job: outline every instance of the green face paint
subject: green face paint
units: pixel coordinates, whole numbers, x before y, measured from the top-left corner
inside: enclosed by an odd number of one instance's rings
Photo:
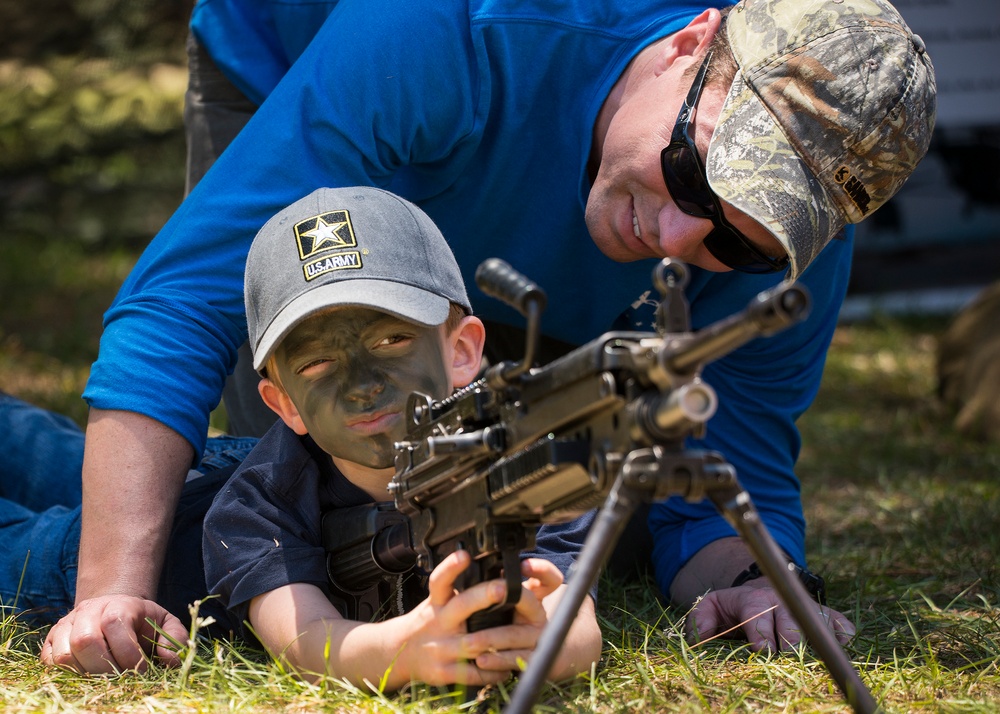
[[[276,352],[279,377],[311,436],[321,448],[332,456],[372,468],[387,468],[393,466],[394,455],[393,444],[405,435],[405,408],[410,393],[419,391],[439,400],[448,394],[449,386],[440,328],[421,327],[369,308],[344,308],[310,317],[300,324],[284,339]]]

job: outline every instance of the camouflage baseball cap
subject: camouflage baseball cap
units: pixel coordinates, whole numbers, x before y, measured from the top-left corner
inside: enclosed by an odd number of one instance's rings
[[[894,7],[883,0],[743,0],[728,13],[728,38],[739,69],[724,104],[708,152],[706,167],[711,188],[722,198],[770,229],[790,254],[790,279],[796,279],[843,225],[861,221],[892,197],[927,152],[936,115],[936,89],[933,68],[920,37],[912,33]]]

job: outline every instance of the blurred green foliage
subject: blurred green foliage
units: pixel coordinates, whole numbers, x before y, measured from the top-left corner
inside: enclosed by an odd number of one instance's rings
[[[102,314],[144,247],[173,212],[183,197],[185,150],[182,121],[183,97],[187,82],[184,46],[192,1],[158,3],[151,0],[0,0],[0,388],[48,405],[83,421],[86,406],[78,398],[98,348]]]
[[[147,0],[0,0],[0,59],[18,58],[35,63],[54,56],[100,57],[119,58],[132,57],[143,63],[162,60],[164,50],[182,50],[192,4],[191,0],[160,2]]]
[[[182,123],[183,94],[186,87],[184,47],[190,3],[157,3],[150,0],[35,0],[29,3],[0,0],[0,214],[5,237],[24,236],[41,243],[53,240],[91,246],[101,243],[142,247],[179,203],[183,190],[184,149]]]

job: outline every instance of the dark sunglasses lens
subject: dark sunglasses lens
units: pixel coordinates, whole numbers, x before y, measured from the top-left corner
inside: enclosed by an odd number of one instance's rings
[[[713,256],[728,267],[740,272],[758,274],[776,272],[784,268],[784,263],[779,261],[769,262],[764,260],[745,245],[741,237],[725,227],[717,227],[704,239],[704,245]]]
[[[701,218],[709,218],[715,215],[714,203],[708,186],[703,176],[701,167],[696,156],[687,145],[670,145],[661,154],[661,167],[667,188],[676,205],[686,214]]]

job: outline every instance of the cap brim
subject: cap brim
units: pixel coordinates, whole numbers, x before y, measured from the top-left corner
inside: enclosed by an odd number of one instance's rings
[[[706,169],[709,183],[717,195],[770,230],[785,248],[790,258],[789,279],[796,279],[846,221],[830,211],[835,204],[825,189],[799,156],[776,121],[737,73],[719,116],[708,151]]]
[[[280,341],[303,320],[313,314],[333,308],[346,307],[363,307],[375,309],[425,327],[433,327],[443,324],[447,319],[451,304],[448,299],[413,286],[379,279],[350,279],[319,286],[303,293],[279,310],[274,320],[266,327],[256,345],[251,345],[254,357],[254,370],[261,370]]]

